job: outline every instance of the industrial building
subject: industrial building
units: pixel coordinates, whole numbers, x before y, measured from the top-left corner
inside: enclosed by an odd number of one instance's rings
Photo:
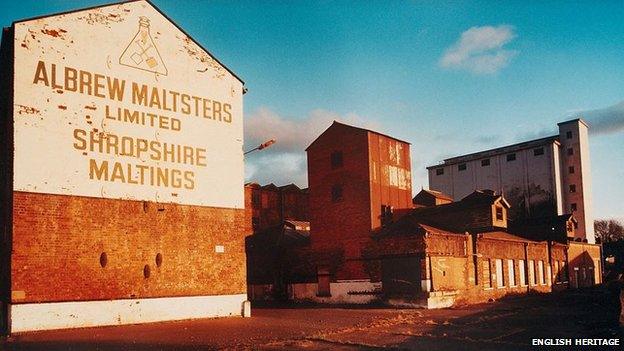
[[[243,179],[243,81],[148,1],[137,0],[17,21],[3,31],[0,55],[0,107],[2,151],[2,232],[0,261],[0,322],[3,333],[48,329],[141,323],[168,320],[241,315],[246,300],[245,227]]]
[[[521,218],[511,215],[513,206],[503,193],[488,189],[476,189],[459,198],[440,191],[423,189],[412,199],[410,143],[373,131],[335,122],[307,148],[309,189],[309,234],[291,229],[281,231],[270,241],[288,243],[279,246],[279,256],[255,240],[257,250],[248,250],[248,258],[267,267],[281,267],[268,275],[255,271],[250,296],[256,300],[270,299],[276,295],[296,301],[362,304],[376,302],[431,308],[447,307],[455,304],[481,302],[506,296],[537,292],[544,293],[570,288],[590,286],[601,282],[601,246],[580,241],[575,214],[544,213],[540,216]],[[532,150],[544,146],[541,142],[526,147]],[[558,142],[548,141],[554,149]]]
[[[545,217],[573,213],[577,221],[576,237],[595,243],[594,233],[591,194],[590,158],[587,123],[581,119],[575,119],[558,124],[559,134],[547,137],[489,150],[448,158],[439,164],[427,167],[430,189],[442,192],[457,200],[462,198],[476,190],[491,189],[503,194],[512,206],[510,216],[515,221],[520,221],[530,218]]]

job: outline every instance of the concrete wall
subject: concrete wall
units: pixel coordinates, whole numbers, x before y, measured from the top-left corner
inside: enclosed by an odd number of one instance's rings
[[[308,283],[292,284],[289,286],[290,298],[296,301],[308,301],[321,303],[338,304],[366,304],[379,300],[381,291],[381,283],[374,283],[364,280],[359,281],[352,281],[334,282],[330,283],[330,292],[331,296],[318,296],[318,283]]]
[[[580,120],[576,120],[559,124],[559,128],[562,154],[561,155],[562,188],[564,213],[573,213],[578,222],[578,227],[576,231],[576,236],[581,238],[586,239],[591,243],[595,242],[593,223],[593,219],[591,195],[591,176],[588,134],[588,128],[586,124]],[[570,186],[576,186],[575,192],[571,191]],[[574,167],[574,173],[570,173],[570,167]],[[576,211],[571,210],[574,203],[576,207]],[[570,155],[568,150],[572,150]]]
[[[558,156],[553,142],[530,144],[532,145],[503,153],[484,152],[482,156],[476,156],[468,161],[439,166],[428,170],[430,189],[440,191],[451,196],[457,201],[476,190],[489,189],[502,193],[511,205],[510,213],[513,218],[526,215],[541,216],[557,213],[557,192],[556,163],[554,159]],[[516,159],[512,161],[507,161],[507,154],[515,154]],[[543,155],[535,155],[534,150],[539,148],[543,149]],[[436,170],[440,168],[444,169],[444,175],[437,175]],[[483,160],[489,160],[489,165],[482,165]],[[460,170],[459,166],[465,164],[465,170]]]

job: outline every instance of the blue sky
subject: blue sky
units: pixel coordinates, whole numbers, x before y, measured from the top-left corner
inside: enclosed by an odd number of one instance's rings
[[[364,1],[178,1],[156,0],[153,2],[245,81],[249,91],[245,98],[246,138],[250,147],[273,136],[279,140],[271,149],[249,155],[246,167],[247,180],[283,184],[291,182],[306,186],[305,146],[334,119],[369,127],[411,142],[413,181],[414,190],[427,185],[425,167],[447,157],[499,146],[555,133],[557,122],[581,115],[595,128],[590,137],[593,185],[594,211],[597,218],[624,217],[624,166],[624,5],[621,1],[529,2],[468,1],[464,2]],[[47,1],[23,0],[4,4],[0,20],[5,26],[17,19],[105,3],[101,1]]]

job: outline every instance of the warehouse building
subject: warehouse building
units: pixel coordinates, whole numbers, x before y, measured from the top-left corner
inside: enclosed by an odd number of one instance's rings
[[[219,316],[241,315],[246,298],[243,168],[243,82],[150,2],[140,0],[18,21],[3,30],[0,61],[0,105],[2,152],[2,220],[0,302],[3,333],[48,329],[123,324]]]
[[[510,216],[515,222],[534,217],[545,217],[573,213],[577,221],[576,237],[591,243],[595,242],[594,236],[591,191],[590,161],[587,123],[580,119],[558,123],[559,134],[548,137],[446,159],[439,164],[428,167],[429,188],[450,195],[453,199],[458,200],[479,189],[491,189],[503,194],[512,206]]]
[[[440,191],[423,189],[411,200],[410,154],[409,143],[369,130],[335,122],[307,148],[310,206],[309,236],[283,231],[279,237],[293,245],[279,247],[281,257],[278,261],[264,262],[264,266],[281,267],[279,273],[282,295],[292,300],[328,303],[356,303],[384,302],[399,305],[432,308],[446,307],[459,303],[481,302],[506,296],[537,292],[544,293],[570,288],[590,286],[601,282],[600,246],[579,241],[575,226],[578,222],[573,214],[530,217],[520,222],[510,214],[513,207],[500,192],[485,189],[472,191],[458,200]],[[250,295],[255,299],[271,298],[267,292],[276,290],[274,275],[254,282],[259,287]],[[256,243],[257,250],[270,246]]]

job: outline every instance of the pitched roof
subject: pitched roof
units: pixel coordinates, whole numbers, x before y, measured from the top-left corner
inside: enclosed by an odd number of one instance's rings
[[[57,16],[78,12],[85,11],[107,7],[117,5],[122,5],[127,3],[143,1],[147,3],[164,17],[185,35],[215,60],[220,65],[225,69],[244,85],[244,82],[241,78],[225,65],[221,62],[209,51],[201,44],[190,35],[150,0],[128,0],[124,1],[119,1],[106,4],[82,8],[38,16],[17,20],[13,22],[13,26],[17,23]],[[247,91],[245,87],[243,91]]]
[[[453,157],[445,159],[437,165],[432,165],[425,168],[429,169],[433,169],[437,168],[480,159],[513,152],[528,148],[532,148],[553,143],[558,143],[559,135],[555,135],[546,137],[518,143],[481,151]]]
[[[491,239],[506,240],[510,241],[527,242],[536,242],[536,241],[528,239],[518,236],[505,232],[501,231],[493,231],[489,232],[485,232],[477,234],[481,237]]]
[[[307,151],[313,144],[315,144],[318,139],[330,129],[336,126],[346,127],[359,131],[367,132],[372,133],[379,135],[398,141],[409,145],[410,143],[406,141],[375,131],[368,129],[354,126],[339,122],[335,120],[334,120],[332,124],[324,131],[313,141],[308,146],[305,150]]]
[[[452,201],[453,201],[453,198],[451,196],[441,192],[429,189],[423,189],[413,198],[415,199],[419,194],[424,192],[425,193],[429,194],[436,198],[441,199]]]

